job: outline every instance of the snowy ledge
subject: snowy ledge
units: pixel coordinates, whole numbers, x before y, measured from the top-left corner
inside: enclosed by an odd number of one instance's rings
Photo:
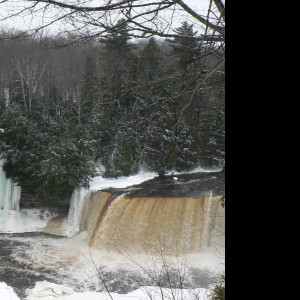
[[[75,292],[73,288],[63,286],[46,281],[41,281],[36,283],[34,288],[26,290],[26,300],[35,300],[39,299],[50,300],[60,299],[69,300],[87,300],[85,299],[94,300],[107,300],[112,298],[113,300],[136,299],[150,299],[155,300],[162,299],[162,293],[165,299],[169,299],[173,298],[190,300],[195,299],[204,300],[208,300],[207,289],[202,288],[190,289],[172,289],[149,286],[144,286],[127,294],[110,293],[110,295],[106,292],[80,292],[82,293]],[[0,282],[0,299],[20,300],[12,288],[8,286],[4,282]]]
[[[155,172],[141,171],[136,174],[129,176],[121,176],[117,178],[103,178],[102,176],[98,176],[91,179],[90,186],[89,190],[96,191],[111,188],[126,188],[131,186],[140,184],[146,181],[153,179],[159,175]],[[178,180],[178,176],[172,176],[173,175],[191,174],[200,173],[207,173],[218,172],[222,171],[222,168],[211,168],[209,169],[207,168],[198,167],[188,172],[183,172],[171,171],[166,173],[166,176],[171,176],[173,180]]]

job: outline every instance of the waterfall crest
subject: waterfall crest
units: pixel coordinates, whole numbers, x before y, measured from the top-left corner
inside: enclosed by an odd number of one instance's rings
[[[72,195],[68,217],[64,218],[60,217],[49,221],[45,230],[49,233],[71,237],[82,231],[89,246],[95,248],[107,251],[119,252],[123,250],[132,253],[142,253],[153,251],[157,252],[162,247],[167,255],[186,253],[199,253],[208,248],[219,246],[225,248],[225,210],[221,203],[224,193],[223,184],[224,176],[220,173],[219,178],[214,174],[205,176],[195,175],[182,176],[181,180],[175,181],[169,178],[161,182],[156,186],[155,180],[147,182],[142,185],[128,188],[114,188],[103,190],[75,189]]]
[[[221,196],[214,197],[210,194],[201,198],[126,198],[122,195],[117,197],[110,193],[98,191],[89,193],[86,197],[82,206],[82,211],[79,222],[79,230],[87,230],[87,237],[90,246],[111,251],[120,251],[120,250],[137,252],[158,249],[163,246],[168,253],[196,253],[208,246],[212,246],[216,244],[224,244],[224,234],[220,234],[224,229],[224,210],[220,204]]]

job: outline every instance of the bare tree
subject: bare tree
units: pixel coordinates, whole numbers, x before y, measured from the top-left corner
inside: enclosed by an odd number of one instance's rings
[[[29,111],[30,114],[32,109],[32,104],[33,98],[36,93],[38,88],[39,82],[45,70],[46,65],[45,63],[39,71],[40,66],[36,63],[34,63],[30,62],[30,58],[26,58],[28,59],[23,59],[23,61],[17,61],[16,63],[16,67],[21,85],[22,89],[23,98],[25,109]],[[27,104],[26,102],[28,102],[28,106]]]
[[[127,24],[130,36],[138,38],[146,38],[152,36],[168,37],[170,38],[178,36],[173,30],[175,26],[175,20],[188,20],[198,27],[202,29],[197,39],[207,42],[219,42],[223,43],[225,39],[225,2],[221,0],[207,0],[208,7],[206,12],[202,15],[181,0],[102,0],[98,1],[90,0],[84,1],[70,0],[66,1],[44,0],[26,0],[22,1],[6,0],[0,2],[0,7],[5,8],[7,14],[0,14],[0,20],[4,21],[9,18],[30,16],[32,21],[36,18],[41,18],[42,22],[36,26],[32,25],[25,33],[35,34],[54,24],[60,24],[61,29],[60,33],[68,34],[78,41],[107,36],[111,35],[124,25],[118,21],[122,20]],[[21,34],[25,34],[24,30]]]

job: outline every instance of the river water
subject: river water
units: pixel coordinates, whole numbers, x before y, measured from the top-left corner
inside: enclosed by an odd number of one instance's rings
[[[0,280],[13,288],[16,293],[21,299],[25,298],[25,291],[34,287],[37,281],[46,281],[73,288],[76,292],[93,291],[105,291],[102,279],[111,292],[123,294],[136,290],[142,285],[159,285],[169,287],[168,274],[173,287],[179,287],[179,281],[183,281],[182,288],[206,288],[222,270],[221,260],[217,260],[216,253],[207,252],[197,256],[191,256],[184,260],[176,258],[169,263],[167,272],[159,258],[149,255],[132,256],[127,253],[100,252],[93,249],[89,249],[85,241],[85,234],[81,233],[71,238],[60,237],[39,232],[28,233],[0,234]]]
[[[199,226],[201,217],[203,222],[202,238],[207,239],[207,234],[213,232],[210,228],[211,224],[218,225],[215,218],[195,214],[195,208],[187,203],[193,204],[197,200],[185,199],[144,199],[145,195],[137,194],[133,195],[133,200],[117,198],[108,207],[106,193],[96,192],[89,198],[84,197],[85,193],[74,193],[71,200],[71,208],[69,213],[58,208],[41,208],[19,209],[20,192],[19,188],[7,179],[2,171],[0,201],[0,281],[13,288],[20,299],[26,299],[26,290],[34,288],[38,282],[48,282],[71,288],[80,293],[90,291],[95,292],[108,291],[120,294],[125,294],[138,289],[142,286],[156,286],[170,288],[208,288],[224,270],[224,243],[210,243],[215,240],[210,238],[207,247],[201,247],[201,252],[171,256],[166,254],[163,247],[155,249],[150,247],[145,251],[131,251],[142,237],[150,241],[152,234],[145,229],[146,220],[152,220],[150,216],[156,210],[149,207],[153,204],[156,208],[163,206],[159,211],[165,211],[161,218],[160,224],[175,236],[179,232],[190,232],[182,230],[183,226],[173,233],[177,219],[192,228]],[[124,248],[108,247],[108,241],[115,239],[120,240],[120,232],[125,238]],[[185,181],[182,185],[178,180],[171,190],[177,195],[183,186],[190,191],[194,191]],[[201,210],[212,201],[212,196],[199,201],[196,208]],[[149,182],[143,190],[153,197],[153,183]],[[109,237],[98,241],[99,232],[104,228]],[[202,180],[205,185],[212,184],[216,187],[215,178],[212,174],[210,182],[207,178]],[[108,209],[103,219],[100,208],[102,204]],[[194,226],[191,222],[190,214],[198,220]],[[91,232],[95,233],[95,244],[91,243]],[[134,209],[126,209],[129,204],[136,204]],[[116,223],[122,223],[124,228],[115,228]],[[142,229],[146,234],[139,235],[137,229]],[[177,210],[173,207],[176,203],[181,205]],[[213,205],[209,205],[208,212],[212,211]],[[171,221],[165,224],[166,216]],[[155,213],[155,219],[159,219],[159,215]],[[186,210],[181,207],[185,202]],[[204,190],[211,190],[209,185]],[[142,193],[138,188],[136,193]],[[188,241],[193,242],[192,236]],[[135,210],[140,213],[134,215]],[[161,183],[161,189],[165,187]],[[157,191],[160,185],[156,185]],[[61,236],[61,232],[67,232]],[[194,180],[191,184],[195,186]]]

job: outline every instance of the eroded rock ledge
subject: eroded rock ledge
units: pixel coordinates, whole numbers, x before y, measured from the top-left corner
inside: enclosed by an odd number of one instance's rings
[[[204,197],[208,193],[212,192],[212,196],[225,195],[225,168],[220,172],[213,172],[209,173],[203,172],[189,174],[171,175],[165,176],[163,180],[156,177],[143,183],[126,188],[115,188],[103,189],[102,191],[108,192],[114,194],[113,195],[127,193],[124,197],[128,198],[139,197],[147,197],[151,198],[160,197],[171,197],[175,198],[188,197]]]

